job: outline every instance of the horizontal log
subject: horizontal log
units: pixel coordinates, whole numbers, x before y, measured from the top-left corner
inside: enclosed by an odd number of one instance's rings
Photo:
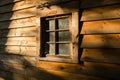
[[[47,70],[51,70],[62,71],[73,73],[79,73],[80,74],[82,70],[82,65],[77,64],[63,63],[54,62],[50,61],[52,62],[48,61],[38,61],[36,67]]]
[[[20,46],[20,45],[23,46],[36,46],[36,38],[34,37],[15,37],[11,38],[1,38],[0,41],[0,45],[8,45],[11,46],[9,45],[13,46],[17,46],[15,45]]]
[[[120,48],[120,44],[119,46],[120,42],[120,34],[104,34],[102,35],[84,35],[81,43],[81,48]]]
[[[107,80],[119,80],[120,78],[119,74],[120,76],[120,65],[114,64],[107,64],[99,63],[89,62],[85,62],[84,65],[85,66],[84,69],[84,73],[90,75],[97,76],[101,77],[108,78]]]
[[[36,18],[34,17],[27,17],[29,18],[19,19],[10,21],[0,22],[0,29],[4,29],[13,28],[25,27],[34,26],[37,24],[35,22]]]
[[[7,5],[3,6],[0,7],[0,13],[10,12],[13,11],[22,9],[27,8],[33,7],[35,6],[28,1],[24,0],[23,0],[21,1]]]
[[[7,63],[0,63],[0,70],[11,72],[21,74],[25,74],[25,66],[24,65],[14,64],[9,63],[5,62]]]
[[[31,36],[36,36],[36,27],[28,27],[26,28],[22,28],[10,29],[4,30],[0,30],[0,35],[1,33],[0,37],[15,37],[20,36],[18,37],[22,36],[20,37],[24,36],[28,36],[26,37]]]
[[[23,1],[21,0],[3,0],[0,2],[0,6],[1,6],[12,3],[20,1]]]
[[[11,72],[0,70],[0,80],[25,80],[25,75],[23,75]]]
[[[120,3],[120,0],[98,0],[100,1],[96,0],[92,0],[88,1],[89,0],[83,0],[82,2],[81,0],[80,8],[88,8],[102,6],[109,5],[116,4]]]
[[[36,47],[31,47],[17,46],[0,46],[1,52],[0,50],[0,54],[8,54],[13,55],[11,54],[15,55],[13,54],[18,55],[31,56],[38,56],[36,52]]]
[[[0,18],[1,16],[0,21],[11,20],[15,19],[24,18],[28,17],[35,16],[36,11],[34,7],[33,8],[25,9],[17,11],[7,13],[3,14],[0,14]]]
[[[79,5],[79,1],[71,1],[70,3],[66,3],[64,6],[63,4],[50,6],[50,8],[46,8],[46,7],[42,10],[38,8],[37,11],[39,15],[37,15],[41,17],[44,16],[42,17],[51,16],[63,14],[69,14],[74,11],[78,11]]]
[[[97,20],[101,20],[106,19],[104,20],[109,19],[114,19],[118,18],[116,19],[120,18],[119,14],[120,15],[119,11],[120,13],[120,5],[113,5],[111,6],[107,6],[95,8],[85,9],[82,14],[81,20],[79,21],[88,21]]]
[[[113,63],[120,64],[119,60],[120,61],[119,55],[120,56],[119,52],[120,54],[120,49],[84,49],[82,54],[81,61],[95,62],[101,62],[105,63],[103,62],[108,63]]]
[[[90,76],[81,74],[70,73],[61,71],[54,70],[50,70],[44,69],[33,67],[29,67],[26,69],[27,71],[28,76],[36,79],[37,80],[41,79],[46,80],[46,77],[50,79],[48,80],[85,80],[83,79],[88,80],[105,80],[105,79],[97,77]]]
[[[36,57],[25,56],[15,55],[2,55],[4,54],[0,55],[0,63],[4,63],[17,64],[27,66],[36,66],[37,59],[36,58]]]
[[[107,20],[97,21],[83,22],[82,29],[80,33],[81,34],[98,34],[111,33],[120,33],[120,25],[119,27],[120,23],[120,19],[117,19],[113,20]]]

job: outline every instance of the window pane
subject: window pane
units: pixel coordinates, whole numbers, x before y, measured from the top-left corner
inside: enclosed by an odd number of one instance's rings
[[[49,41],[55,41],[55,33],[54,32],[50,32],[49,35],[50,37]]]
[[[49,30],[55,30],[55,21],[53,20],[49,20]]]
[[[62,32],[58,32],[59,36],[58,34],[59,38],[59,41],[69,41],[70,40],[70,36],[69,31],[66,31]]]
[[[70,47],[69,46],[71,45],[67,44],[59,44],[59,54],[63,54],[68,55],[70,54]]]
[[[69,18],[61,18],[63,19],[58,19],[58,28],[61,29],[67,29],[69,26]]]
[[[55,44],[49,44],[49,54],[55,54]]]

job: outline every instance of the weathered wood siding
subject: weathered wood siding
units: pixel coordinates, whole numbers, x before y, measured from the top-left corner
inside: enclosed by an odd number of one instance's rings
[[[37,57],[36,48],[36,14],[35,5],[26,0],[2,0],[0,3],[0,80],[28,80],[26,76],[26,66],[34,66],[36,62],[36,55]]]
[[[83,4],[81,5],[81,9],[83,9],[82,15],[80,19],[80,22],[84,24],[81,27],[80,35],[83,36],[80,47],[83,48],[82,56],[81,57],[81,61],[83,61],[84,65],[84,73],[93,75],[98,76],[104,77],[112,79],[116,79],[118,80],[120,79],[119,75],[120,75],[120,55],[120,45],[119,47],[120,41],[120,20],[119,22],[120,16],[120,8],[119,4],[114,4],[115,3],[119,3],[120,1],[118,0],[103,0],[98,1],[96,0],[92,0],[93,2],[93,3],[86,0],[84,3],[86,3],[90,5],[83,6]],[[107,3],[106,1],[107,1],[109,2]],[[102,7],[101,5],[102,2]],[[112,2],[113,4],[111,4]],[[95,1],[97,2],[94,2]],[[97,6],[99,7],[96,7]]]
[[[37,52],[37,36],[36,17],[36,9],[35,4],[39,4],[37,3],[51,0],[46,0],[2,0],[0,3],[0,80],[54,80],[102,80],[113,79],[118,80],[120,79],[119,74],[120,76],[120,61],[119,63],[120,57],[119,59],[120,47],[119,42],[120,36],[120,7],[119,5],[120,1],[118,0],[85,0],[81,1],[79,6],[80,14],[80,21],[79,19],[80,27],[79,29],[80,33],[80,49],[82,49],[80,61],[83,61],[83,64],[79,64],[61,63],[55,62],[39,61],[38,59],[39,55]],[[73,10],[77,7],[76,6],[72,6],[69,4],[64,4],[70,6],[64,9],[66,10],[64,11],[61,9],[64,8],[64,5],[60,6],[52,6],[51,9],[54,13],[49,13],[52,11],[47,11],[48,14],[47,17],[50,14],[56,14],[55,10],[59,10],[64,13],[68,11]],[[46,10],[42,10],[38,13],[42,15],[43,15]],[[51,1],[58,1],[56,0],[52,0]],[[73,0],[73,5],[75,5]]]

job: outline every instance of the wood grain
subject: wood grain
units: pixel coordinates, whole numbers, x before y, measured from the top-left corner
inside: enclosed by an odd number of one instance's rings
[[[110,64],[104,63],[106,64],[102,63],[89,62],[85,62],[84,65],[85,66],[84,69],[84,73],[85,73],[89,75],[97,76],[101,77],[108,78],[108,80],[113,79],[119,80],[120,78],[119,76],[120,72],[120,65],[116,64]]]
[[[3,6],[0,7],[0,13],[10,12],[13,11],[22,9],[27,8],[34,7],[34,5],[30,3],[30,2],[25,0],[21,0],[21,1],[7,5]]]
[[[110,34],[115,33],[119,34],[120,32],[120,25],[119,27],[120,23],[120,19],[116,19],[114,20],[107,20],[95,21],[83,22],[82,29],[80,33],[81,34]]]
[[[100,1],[96,0],[92,0],[88,1],[89,0],[83,0],[82,2],[81,0],[80,8],[83,8],[81,9],[86,8],[99,7],[100,6],[111,5],[120,3],[120,1],[118,0],[98,0]]]
[[[120,49],[84,49],[82,54],[81,61],[95,62],[98,63],[100,62],[105,63],[109,63],[120,64],[119,60],[120,60],[119,56],[120,56],[119,52],[120,54]]]
[[[119,41],[120,38],[120,35],[118,34],[106,34],[102,35],[84,35],[82,40],[81,47],[82,48],[120,48],[120,44],[119,46],[120,43],[120,39]]]
[[[118,18],[116,19],[120,18],[119,14],[120,15],[119,11],[120,13],[120,5],[113,5],[111,6],[107,6],[95,8],[85,9],[84,10],[82,14],[81,20],[79,21],[86,21],[97,20],[101,20],[106,19],[104,20],[109,19],[114,19]]]
[[[24,27],[35,26],[37,24],[35,23],[36,17],[29,17],[27,18],[20,19],[9,21],[0,22],[0,29],[4,29],[13,28],[20,28]]]
[[[30,27],[26,28],[22,28],[12,29],[4,30],[0,30],[0,35],[1,33],[0,37],[20,37],[21,35],[21,37],[25,36],[29,37],[27,36],[32,36],[30,37],[35,36],[36,36],[36,28],[34,27]]]
[[[0,14],[0,18],[1,16],[0,21],[11,20],[15,19],[24,18],[35,16],[35,12],[36,14],[35,10],[36,11],[34,7],[33,8],[25,9],[13,12],[2,14]]]
[[[12,45],[17,46],[15,45],[19,46],[21,45],[22,46],[36,46],[36,38],[34,37],[14,37],[12,38],[1,38],[0,41],[0,45],[7,45],[11,46],[9,45],[14,46]]]

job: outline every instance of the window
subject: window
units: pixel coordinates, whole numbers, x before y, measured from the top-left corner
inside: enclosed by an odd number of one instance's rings
[[[78,25],[79,25],[78,23],[79,19],[78,17],[79,13],[78,11],[74,11],[74,12],[67,14],[63,14],[63,13],[61,14],[45,16],[43,14],[39,17],[38,15],[37,21],[38,25],[38,29],[37,46],[38,53],[40,56],[40,60],[50,61],[65,62],[73,63],[77,63],[79,62],[78,49],[79,29]]]

